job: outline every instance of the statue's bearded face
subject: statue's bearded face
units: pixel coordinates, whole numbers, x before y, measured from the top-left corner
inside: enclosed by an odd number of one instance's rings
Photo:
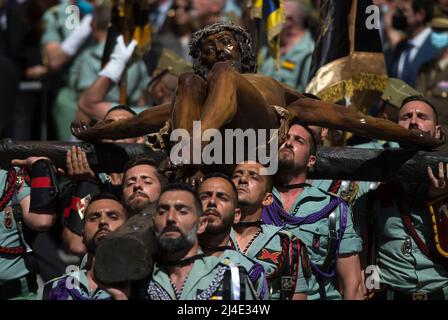
[[[210,72],[213,66],[216,62],[225,61],[230,61],[235,70],[242,73],[241,60],[241,54],[239,46],[233,34],[229,31],[223,30],[205,37],[202,41],[201,59],[203,64],[207,67]]]

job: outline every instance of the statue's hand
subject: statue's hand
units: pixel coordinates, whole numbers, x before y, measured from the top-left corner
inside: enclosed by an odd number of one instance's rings
[[[91,127],[85,123],[86,122],[82,120],[78,122],[76,121],[71,123],[71,131],[72,135],[81,140],[99,140],[99,137],[97,136],[98,130],[105,126],[105,123],[101,122],[96,123],[93,127]]]

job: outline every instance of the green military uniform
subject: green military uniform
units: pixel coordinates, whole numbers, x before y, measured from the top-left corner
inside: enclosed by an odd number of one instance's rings
[[[0,185],[2,197],[0,211],[0,299],[30,299],[34,297],[33,291],[37,289],[35,278],[30,273],[25,263],[24,257],[26,249],[23,245],[19,231],[17,222],[15,218],[12,205],[17,204],[30,195],[30,188],[20,174],[19,169],[14,170],[19,175],[13,179],[13,175],[8,175],[7,171],[0,169]],[[15,189],[11,194],[4,189],[8,186],[7,190]],[[13,183],[7,183],[9,181]]]
[[[432,60],[422,66],[417,79],[416,89],[424,93],[425,98],[436,108],[438,114],[439,122],[444,128],[445,132],[448,127],[448,57],[443,60]]]
[[[448,47],[445,45],[439,57],[424,64],[419,71],[416,84],[416,89],[422,92],[427,100],[435,107],[438,113],[439,122],[444,128],[446,133],[448,129],[448,112],[447,108],[448,102],[448,57],[446,57],[446,52],[448,51]],[[434,32],[448,32],[448,17],[446,12],[443,12],[444,8],[439,5],[439,16],[435,15],[433,19],[431,20],[430,25]],[[445,144],[442,148],[448,148]]]
[[[91,85],[96,80],[101,69],[101,61],[103,54],[105,43],[98,43],[88,48],[81,53],[79,58],[75,63],[73,69],[73,73],[71,76],[70,82],[76,89],[79,95]],[[144,62],[140,60],[129,67],[127,71],[127,93],[129,105],[136,105],[143,91],[146,87],[150,79]],[[114,104],[118,104],[120,92],[118,86],[114,86],[107,94],[103,100]]]
[[[253,273],[257,273],[255,270],[258,263],[254,260],[242,254],[238,251],[230,249],[226,249],[220,256],[221,259],[227,259],[236,264],[243,267],[249,275],[251,279],[255,289],[260,300],[269,300],[270,296],[269,291],[267,287],[266,271],[264,269],[259,271],[259,276]],[[255,276],[256,279],[252,279],[251,275]],[[260,266],[263,267],[263,265]]]
[[[66,69],[62,71],[66,76],[64,80],[65,85],[58,92],[53,108],[53,114],[57,127],[58,139],[66,141],[71,139],[70,126],[76,112],[78,99],[79,97],[78,93],[73,85],[73,77],[75,73],[74,67],[83,50],[94,45],[94,40],[90,36],[73,58],[71,62]],[[72,4],[66,1],[58,5],[52,7],[45,12],[43,19],[45,26],[45,31],[42,36],[41,41],[42,48],[48,43],[55,42],[62,43],[70,34],[74,30],[66,23],[72,12],[66,8]]]
[[[317,268],[321,268],[326,258],[328,249],[329,223],[328,216],[313,223],[297,225],[286,222],[285,228],[289,230],[306,245],[310,260],[315,272]],[[305,186],[302,192],[290,208],[289,214],[296,218],[303,218],[322,210],[335,198],[329,194],[313,186]],[[362,248],[362,240],[356,233],[353,227],[351,209],[347,207],[345,219],[345,231],[340,239],[339,247],[337,252],[339,255],[344,254],[353,254],[361,252]],[[318,280],[314,271],[309,279],[308,300],[320,299]],[[327,299],[341,299],[341,295],[337,290],[334,283],[337,279],[330,280],[325,278],[324,285]],[[334,211],[336,223],[335,230],[340,236],[341,228],[341,221],[344,221],[344,217],[341,203]],[[274,188],[273,193],[278,203],[281,203],[281,198],[276,188]]]
[[[270,293],[272,300],[280,300],[282,297],[282,288],[284,294],[290,299],[294,293],[307,293],[308,289],[308,285],[305,279],[301,259],[300,244],[297,238],[290,232],[276,226],[264,224],[260,226],[260,232],[253,240],[250,245],[244,253],[247,256],[261,264],[264,268],[267,276]],[[234,230],[232,228],[231,239],[232,243],[236,249],[241,252],[243,249],[238,247]]]
[[[388,286],[399,293],[385,289],[388,299],[400,299],[397,295],[401,293],[408,294],[412,297],[412,293],[420,292],[433,293],[439,291],[438,299],[443,299],[443,294],[439,292],[445,287],[445,299],[448,299],[448,270],[439,264],[432,261],[420,250],[414,239],[405,228],[397,202],[397,192],[387,184],[382,186],[374,192],[372,208],[374,225],[374,232],[376,236],[377,254],[377,262],[381,284]],[[431,218],[426,204],[427,200],[427,191],[428,185],[408,185],[404,186],[409,190],[404,202],[403,210],[410,215],[410,219],[419,237],[429,247],[435,247]]]
[[[292,88],[296,89],[300,92],[304,92],[307,84],[311,63],[312,54],[314,50],[314,42],[309,31],[305,31],[303,38],[293,46],[293,48],[279,59],[279,68],[276,69],[274,57],[269,56],[267,48],[263,48],[260,54],[258,72],[261,74],[272,77]]]
[[[146,299],[153,300],[238,300],[257,300],[257,294],[253,288],[252,284],[243,267],[239,267],[234,264],[228,259],[224,257],[207,256],[196,259],[180,293],[176,294],[168,274],[157,262],[154,266],[152,276],[146,291]],[[240,283],[240,289],[233,284]],[[241,268],[244,270],[242,273]]]
[[[101,60],[105,43],[96,43],[92,37],[90,36],[76,54],[64,72],[66,76],[64,80],[64,85],[58,92],[53,108],[53,115],[56,123],[58,139],[65,141],[72,139],[70,128],[71,122],[75,119],[75,115],[77,110],[79,97],[82,91],[89,87],[96,79],[101,68]],[[66,13],[66,9],[71,3],[65,2],[51,8],[45,12],[43,18],[46,28],[41,40],[41,45],[44,46],[49,43],[54,42],[62,43],[70,34],[73,31],[67,27],[66,23],[70,13]],[[136,104],[143,90],[149,81],[149,77],[142,61],[129,67],[128,80],[129,105]],[[119,90],[116,86],[106,96],[105,101],[115,102],[119,101]]]
[[[80,269],[69,274],[65,274],[48,282],[41,288],[40,288],[37,296],[37,300],[111,300],[110,294],[99,288],[93,290],[90,288],[88,280],[86,276],[87,272],[87,255],[85,255],[80,265]]]

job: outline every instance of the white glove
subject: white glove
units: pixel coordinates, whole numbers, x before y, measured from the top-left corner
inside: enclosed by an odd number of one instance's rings
[[[99,73],[100,76],[104,76],[112,80],[113,82],[118,83],[127,63],[131,57],[137,45],[137,41],[133,40],[126,46],[122,35],[117,38],[117,42],[111,55],[109,61],[105,67]]]
[[[68,55],[71,56],[75,55],[75,54],[89,36],[91,32],[91,27],[92,15],[88,13],[82,20],[79,26],[65,39],[61,45],[62,50]]]

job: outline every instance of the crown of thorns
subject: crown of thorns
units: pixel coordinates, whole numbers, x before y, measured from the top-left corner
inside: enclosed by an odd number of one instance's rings
[[[202,40],[211,35],[223,31],[230,31],[234,36],[239,46],[241,54],[242,73],[256,73],[256,65],[255,56],[252,49],[252,42],[248,33],[241,27],[230,22],[219,21],[203,28],[194,33],[190,42],[190,55],[193,59],[193,68],[196,73],[201,63],[200,59],[202,58],[201,45]]]

